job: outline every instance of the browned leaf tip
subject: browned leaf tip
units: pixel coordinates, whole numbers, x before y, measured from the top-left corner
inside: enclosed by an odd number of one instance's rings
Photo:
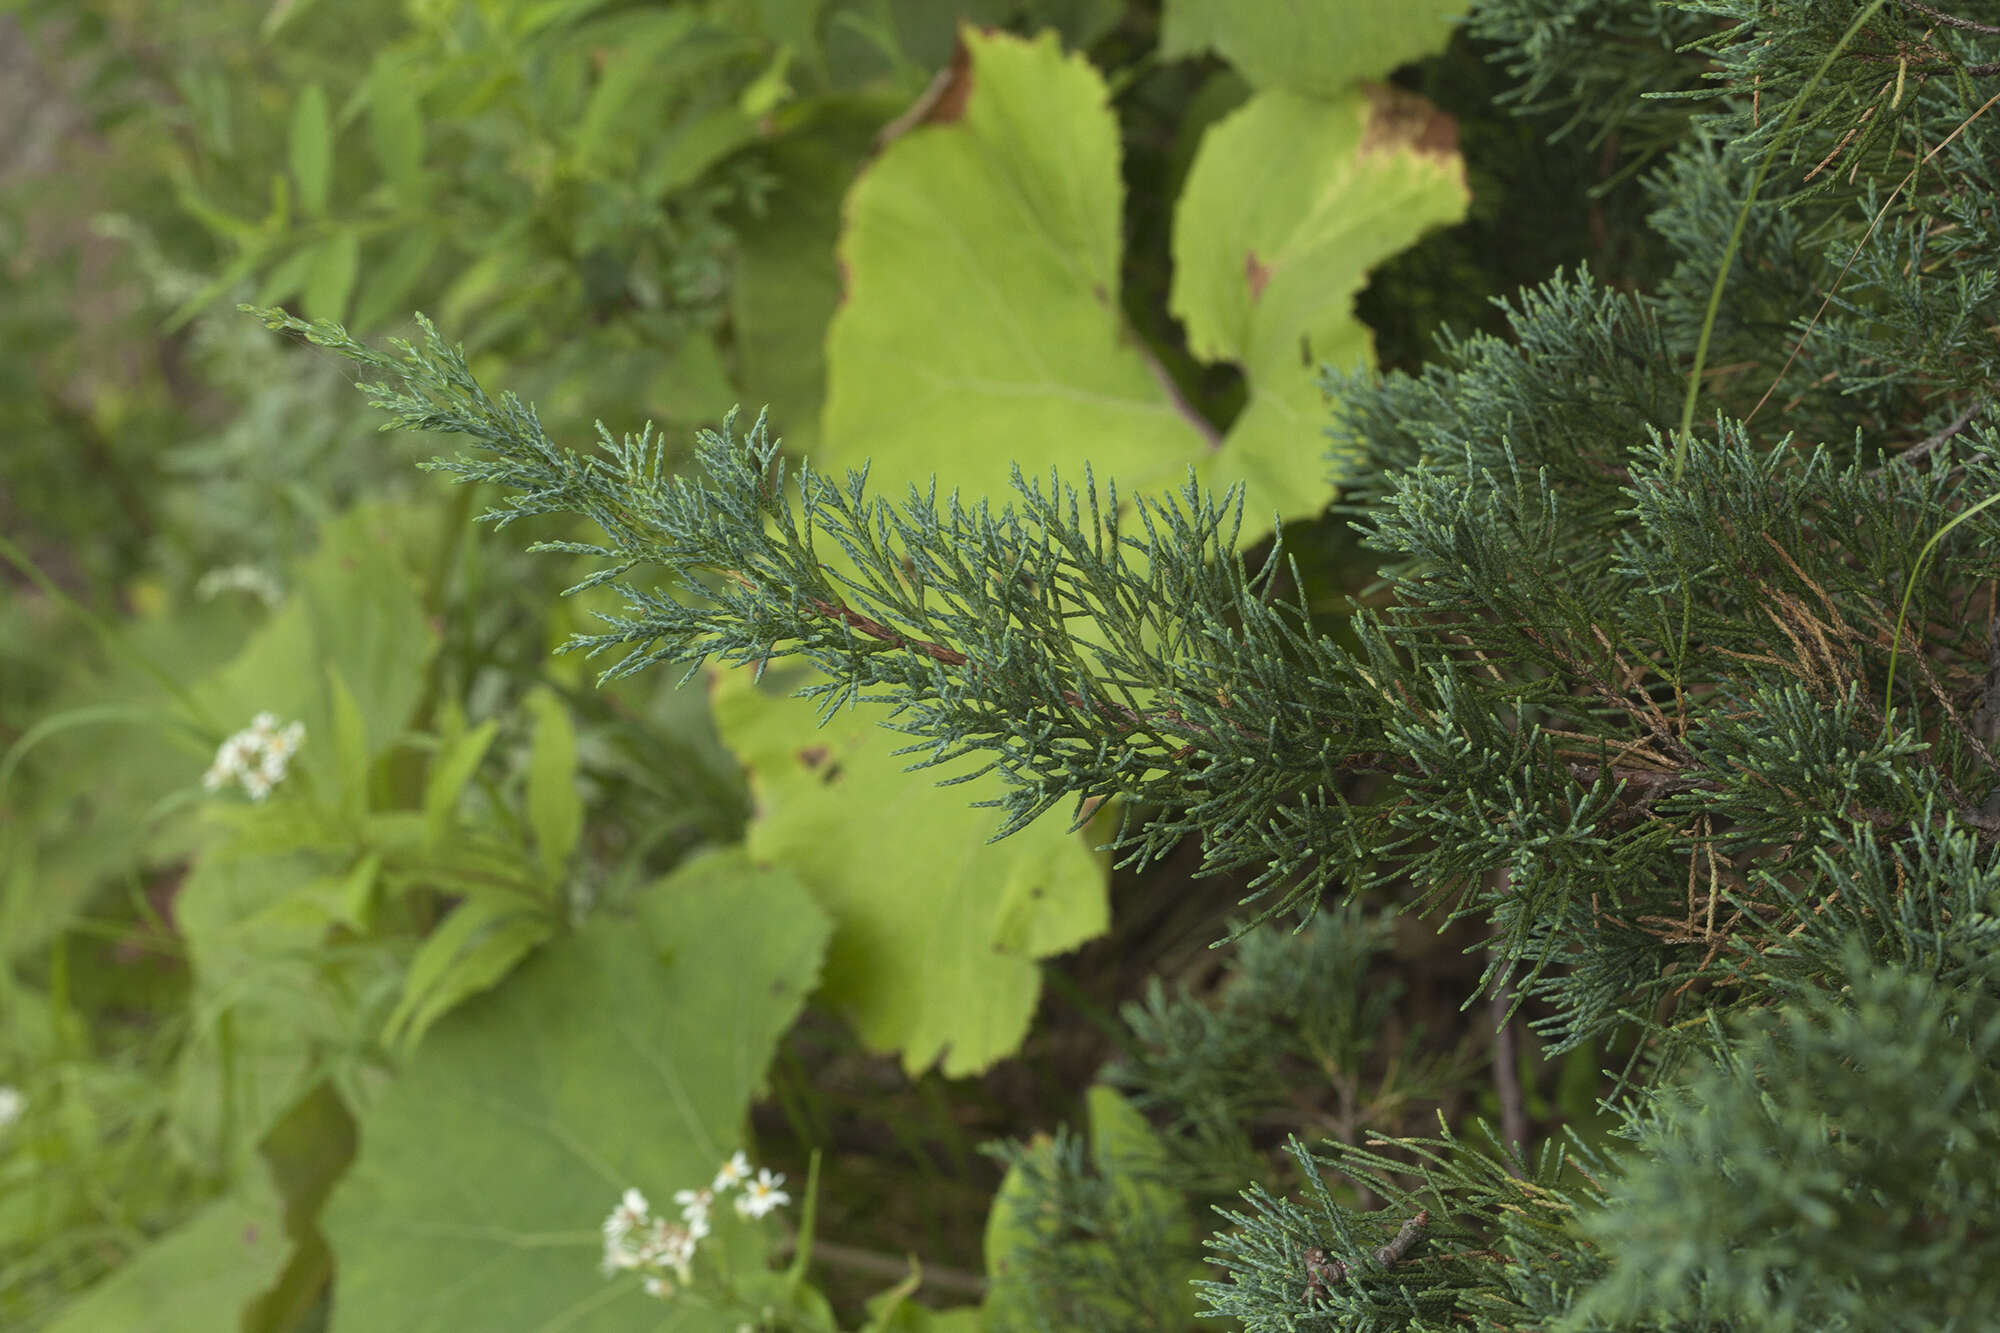
[[[1455,118],[1420,96],[1389,85],[1367,84],[1362,86],[1370,102],[1370,110],[1359,151],[1364,157],[1374,153],[1405,151],[1424,156],[1454,157],[1458,147],[1458,128]]]

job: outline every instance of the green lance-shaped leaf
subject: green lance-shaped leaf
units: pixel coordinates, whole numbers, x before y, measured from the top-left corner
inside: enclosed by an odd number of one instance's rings
[[[469,1329],[561,1328],[571,1333],[620,1333],[635,1328],[733,1331],[738,1321],[687,1301],[663,1308],[639,1291],[636,1279],[602,1276],[600,1223],[627,1186],[670,1208],[674,1190],[704,1185],[741,1141],[744,1118],[779,1038],[816,984],[828,923],[796,880],[730,853],[693,862],[639,896],[633,920],[601,912],[576,933],[544,948],[501,987],[448,1015],[430,1032],[409,1067],[362,1116],[360,1156],[327,1207],[324,1224],[339,1274],[334,1333],[455,1333]],[[762,1231],[723,1217],[710,1240],[732,1265],[761,1265]]]
[[[1379,0],[1291,0],[1287,3],[1244,4],[1239,0],[1165,0],[1159,54],[1169,60],[1214,51],[1229,61],[1258,89],[1287,89],[1319,97],[1340,98],[1358,80],[1383,78],[1402,65],[1443,49],[1458,18],[1470,7],[1469,0],[1412,0],[1388,5]]]
[[[294,106],[289,142],[289,163],[302,206],[309,216],[317,217],[325,213],[330,193],[333,133],[328,105],[323,89],[316,83],[307,86],[301,91]]]
[[[375,59],[368,85],[368,113],[370,142],[376,164],[402,204],[413,209],[421,205],[427,192],[424,170],[425,130],[416,83],[417,72],[410,64],[385,53]]]
[[[567,707],[553,691],[540,687],[529,694],[525,703],[536,719],[528,775],[528,816],[535,837],[538,862],[545,875],[553,880],[560,876],[581,835],[583,814],[582,801],[575,784],[578,759],[577,740]]]

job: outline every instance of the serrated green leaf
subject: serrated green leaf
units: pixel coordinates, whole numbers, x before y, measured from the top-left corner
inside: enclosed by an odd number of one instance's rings
[[[1259,88],[1281,88],[1321,97],[1342,96],[1358,80],[1383,78],[1402,65],[1443,50],[1457,21],[1470,6],[1470,0],[1414,0],[1392,5],[1376,0],[1294,0],[1290,3],[1244,4],[1239,0],[1166,0],[1161,20],[1160,57],[1169,61],[1212,50],[1224,57]]]
[[[559,696],[545,688],[538,688],[529,694],[525,704],[537,719],[528,772],[528,809],[530,825],[534,833],[538,859],[544,874],[553,880],[561,875],[580,838],[583,813],[582,802],[576,786],[577,742],[569,711]]]
[[[704,1184],[741,1140],[744,1118],[777,1043],[813,987],[827,933],[826,920],[791,876],[754,868],[740,852],[691,862],[638,897],[635,918],[598,917],[539,951],[502,986],[462,1006],[433,1028],[409,1066],[362,1117],[360,1154],[325,1210],[323,1225],[341,1274],[334,1333],[459,1333],[467,1329],[562,1328],[568,1333],[619,1333],[668,1321],[689,1333],[733,1333],[740,1319],[681,1305],[662,1311],[629,1276],[609,1281],[599,1272],[600,1222],[628,1186],[669,1207],[674,1190]],[[696,1265],[707,1263],[711,1244],[744,1272],[762,1265],[765,1232],[722,1211]]]
[[[476,773],[497,731],[498,721],[489,719],[440,751],[432,760],[427,777],[423,805],[427,831],[427,845],[434,848],[442,844],[453,824],[458,802],[465,787]]]
[[[282,1272],[293,1248],[285,1227],[284,1204],[262,1166],[253,1166],[231,1192],[201,1208],[193,1217],[156,1239],[40,1329],[45,1333],[107,1333],[111,1330],[144,1330],[148,1333],[206,1333],[243,1327],[245,1312]]]
[[[301,299],[305,314],[311,318],[342,321],[357,277],[359,258],[359,233],[350,228],[344,228],[327,239],[320,247],[307,277]]]
[[[333,133],[327,99],[319,84],[313,83],[301,90],[295,102],[289,140],[289,163],[293,179],[297,185],[301,206],[309,217],[324,216],[330,195]]]
[[[1296,495],[1323,493],[1325,468],[1317,447],[1328,412],[1318,382],[1322,363],[1344,370],[1373,363],[1372,337],[1353,314],[1353,299],[1374,266],[1412,244],[1424,231],[1462,219],[1470,200],[1452,120],[1419,97],[1373,86],[1329,101],[1281,91],[1261,93],[1206,131],[1176,209],[1171,307],[1186,327],[1190,349],[1203,360],[1237,362],[1245,372],[1249,396],[1221,451],[1197,470],[1211,486],[1246,485],[1246,524],[1264,532],[1273,513],[1296,513]]]
[[[370,141],[376,162],[400,202],[407,208],[420,208],[428,195],[423,165],[425,129],[411,67],[386,53],[376,58],[368,84]]]
[[[994,813],[967,805],[978,785],[938,787],[905,770],[910,760],[894,755],[896,737],[875,726],[876,710],[841,713],[819,729],[813,704],[757,689],[741,670],[719,679],[713,695],[718,728],[750,772],[756,807],[745,838],[752,855],[795,872],[835,922],[820,999],[848,1018],[871,1049],[897,1052],[912,1073],[938,1062],[950,1077],[975,1073],[1015,1050],[1025,1034],[1039,998],[1040,974],[1034,958],[1069,948],[1102,932],[1108,922],[1104,869],[1086,843],[1057,820],[1043,821],[999,843],[991,843]],[[1002,941],[1035,945],[1034,953],[1005,951]],[[893,832],[882,827],[881,811],[893,811]]]

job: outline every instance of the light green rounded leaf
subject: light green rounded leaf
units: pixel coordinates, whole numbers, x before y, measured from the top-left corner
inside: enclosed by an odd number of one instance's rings
[[[902,738],[877,726],[880,709],[837,713],[825,727],[817,727],[815,704],[750,684],[745,670],[722,675],[713,696],[721,735],[748,768],[755,802],[746,840],[753,857],[791,869],[835,922],[820,1000],[849,1018],[868,1047],[898,1053],[912,1074],[940,1061],[947,1076],[974,1074],[1012,1052],[1025,1036],[1039,997],[1040,977],[1035,958],[1072,947],[1102,932],[1108,924],[1104,867],[1085,840],[1057,817],[1043,820],[998,843],[989,842],[1000,816],[968,804],[993,790],[985,783],[936,787],[945,770],[905,771],[912,759],[894,754]]]
[[[1409,0],[1391,5],[1378,0],[1266,0],[1250,5],[1238,0],[1166,0],[1161,27],[1160,56],[1170,60],[1212,50],[1224,57],[1258,88],[1283,88],[1325,97],[1338,96],[1357,80],[1384,77],[1400,66],[1445,48],[1456,20],[1469,8],[1470,0]]]
[[[1115,477],[1123,494],[1179,485],[1190,465],[1212,486],[1246,483],[1244,543],[1268,534],[1275,518],[1316,514],[1331,497],[1321,455],[1326,409],[1316,385],[1320,362],[1348,365],[1373,353],[1350,304],[1370,267],[1463,212],[1468,198],[1451,120],[1419,100],[1390,90],[1350,91],[1334,102],[1266,93],[1207,131],[1176,214],[1174,301],[1198,357],[1239,362],[1249,379],[1250,405],[1223,437],[1189,410],[1123,320],[1117,299],[1121,224],[1117,129],[1099,74],[1046,36],[1036,41],[966,32],[967,64],[922,123],[887,148],[850,191],[840,251],[847,293],[828,337],[828,398],[816,461],[827,472],[868,464],[878,494],[897,495],[908,481],[1005,499],[1011,463],[1040,479],[1053,467],[1075,480],[1087,461],[1099,481]]]
[[[1177,409],[1158,369],[1125,327],[1118,303],[1122,191],[1117,128],[1102,77],[1080,56],[1065,56],[1052,33],[1032,41],[965,30],[970,62],[932,109],[932,120],[899,137],[860,177],[848,195],[840,258],[846,277],[845,299],[828,332],[828,394],[816,462],[832,473],[870,461],[883,494],[898,495],[904,480],[939,475],[942,491],[957,485],[970,495],[1006,495],[1011,463],[1038,477],[1060,463],[1066,475],[1080,475],[1082,462],[1133,486],[1176,481],[1207,445],[1202,426]]]
[[[671,1216],[674,1191],[704,1185],[741,1141],[745,1115],[778,1041],[814,986],[826,941],[826,918],[790,875],[753,868],[739,851],[694,861],[642,894],[631,917],[600,913],[574,934],[544,947],[499,988],[463,1006],[433,1027],[410,1066],[362,1116],[357,1162],[328,1205],[323,1225],[336,1259],[335,1333],[459,1333],[562,1328],[567,1333],[622,1333],[636,1329],[731,1330],[739,1321],[685,1302],[657,1303],[640,1292],[635,1276],[602,1276],[600,1225],[626,1187],[637,1187]],[[710,1258],[752,1267],[763,1264],[763,1231],[721,1211],[697,1261],[696,1279]]]
[[[1297,514],[1299,496],[1323,492],[1325,467],[1316,447],[1328,414],[1317,376],[1322,363],[1344,371],[1374,360],[1370,332],[1353,315],[1353,300],[1372,267],[1413,243],[1424,231],[1462,219],[1470,199],[1452,120],[1423,99],[1377,85],[1325,101],[1279,90],[1261,93],[1206,132],[1176,210],[1171,308],[1185,326],[1191,350],[1203,360],[1230,360],[1243,367],[1250,392],[1221,452],[1202,466],[1203,479],[1217,486],[1245,484],[1246,525],[1265,532],[1270,514]]]

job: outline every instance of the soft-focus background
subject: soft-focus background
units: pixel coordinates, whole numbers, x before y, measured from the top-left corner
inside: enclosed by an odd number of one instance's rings
[[[414,466],[458,442],[382,433],[342,363],[268,331],[237,304],[278,305],[381,343],[427,312],[485,383],[517,392],[570,447],[651,421],[682,459],[694,429],[764,405],[789,447],[843,468],[874,458],[883,491],[931,475],[997,493],[1010,455],[1032,472],[1115,456],[1142,481],[1177,481],[1190,461],[1284,512],[1307,598],[1332,619],[1371,580],[1328,502],[1313,354],[1415,366],[1439,326],[1492,327],[1487,297],[1585,256],[1614,279],[1646,258],[1595,251],[1622,196],[1585,197],[1611,159],[1490,108],[1501,79],[1442,4],[1297,6],[1356,63],[1307,88],[1284,65],[1296,45],[1207,5],[1124,0],[14,0],[0,5],[0,1327],[67,1330],[738,1327],[739,1312],[650,1303],[598,1275],[598,1224],[628,1185],[663,1201],[741,1148],[790,1179],[791,1220],[724,1226],[715,1249],[782,1326],[925,1326],[922,1309],[863,1304],[922,1262],[924,1307],[976,1303],[1010,1241],[987,1227],[1007,1159],[980,1146],[1092,1121],[1107,1173],[1127,1103],[1087,1087],[1112,1058],[1201,1041],[1228,976],[1221,939],[1243,885],[1189,876],[1196,855],[1126,874],[1056,816],[994,847],[977,788],[933,789],[861,715],[819,729],[781,686],[655,670],[599,690],[595,664],[551,653],[610,596],[559,597],[590,562],[525,546],[590,534],[537,520],[494,531],[471,522],[493,499]],[[1507,1114],[1524,1130],[1589,1119],[1601,1051],[1545,1066],[1522,1026],[1494,1041],[1458,1005],[1482,963],[1456,936],[1353,918],[1342,953],[1260,963],[1345,972],[1352,1058],[1274,1051],[1214,1113],[1205,1198],[1283,1177],[1281,1138]],[[1133,419],[1020,418],[976,393],[985,358],[1039,355],[1075,337],[1104,363],[1035,370],[1140,385]],[[1241,229],[1276,226],[1303,256],[1282,317],[1234,343],[1197,276],[1240,277]],[[1379,154],[1380,178],[1339,183],[1372,79],[1394,77],[1403,112],[1438,132]],[[819,1152],[817,1299],[749,1277],[792,1252],[811,1155]],[[1044,188],[1070,230],[1025,236],[1004,211]],[[269,724],[233,771],[217,751],[267,712]],[[1397,203],[1364,225],[1338,191]],[[929,367],[961,371],[960,388],[926,400]],[[1308,187],[1263,195],[1229,168]],[[1278,107],[1309,132],[1256,129]]]

